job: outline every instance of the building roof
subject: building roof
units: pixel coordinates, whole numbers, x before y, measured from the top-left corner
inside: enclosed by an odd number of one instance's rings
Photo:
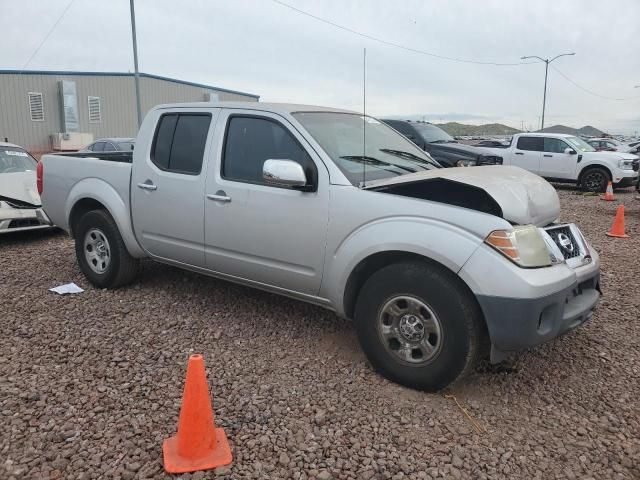
[[[75,71],[58,71],[36,70],[0,70],[0,74],[27,75],[40,75],[63,76],[100,76],[107,77],[111,76],[120,77],[134,77],[136,74],[129,72],[97,72]],[[181,80],[150,74],[140,72],[139,75],[142,78],[146,78],[170,82],[185,85],[204,88],[223,92],[247,96],[259,99],[259,95],[198,83]]]

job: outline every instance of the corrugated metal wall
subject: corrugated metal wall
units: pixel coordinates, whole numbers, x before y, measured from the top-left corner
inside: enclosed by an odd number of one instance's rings
[[[49,136],[62,131],[58,80],[72,80],[76,82],[80,132],[93,134],[95,138],[106,137],[134,137],[137,132],[137,123],[134,80],[133,76],[101,75],[65,75],[4,73],[0,72],[0,142],[7,138],[9,142],[23,146],[33,152],[41,152],[50,150]],[[207,91],[218,95],[220,101],[256,101],[257,97],[169,81],[141,76],[140,82],[143,116],[151,108],[159,104],[179,102],[204,101]],[[37,122],[31,120],[28,101],[28,92],[39,92],[43,93],[44,113],[44,121]],[[88,96],[100,96],[101,112],[101,123],[89,123],[88,104]]]

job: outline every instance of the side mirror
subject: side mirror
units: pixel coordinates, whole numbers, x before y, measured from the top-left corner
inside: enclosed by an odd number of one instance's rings
[[[303,187],[307,185],[307,179],[304,170],[300,164],[291,160],[283,159],[267,159],[263,165],[263,178],[266,183],[271,185],[291,188],[298,187]]]
[[[571,155],[576,154],[576,151],[574,149],[567,147],[564,151],[565,154],[569,154]]]

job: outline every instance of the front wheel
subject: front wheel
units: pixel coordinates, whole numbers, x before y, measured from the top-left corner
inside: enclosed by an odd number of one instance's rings
[[[129,254],[115,222],[108,212],[104,210],[93,210],[84,214],[80,219],[74,231],[76,256],[81,270],[88,280],[95,286],[101,288],[115,288],[131,282],[137,273],[140,262]]]
[[[483,326],[482,314],[473,296],[456,276],[439,265],[429,263],[404,262],[387,266],[375,273],[367,280],[358,297],[355,313],[355,323],[360,343],[372,366],[386,378],[411,388],[429,391],[440,390],[471,370],[480,355]]]
[[[601,168],[591,168],[582,175],[581,182],[581,186],[584,190],[592,192],[604,192],[606,189],[608,183],[611,179],[607,171]]]

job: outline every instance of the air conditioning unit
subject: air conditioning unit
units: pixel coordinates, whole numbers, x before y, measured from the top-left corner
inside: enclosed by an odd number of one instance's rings
[[[90,133],[69,132],[65,133],[50,134],[50,145],[52,150],[57,151],[69,151],[78,150],[93,142],[94,138],[94,135]]]

